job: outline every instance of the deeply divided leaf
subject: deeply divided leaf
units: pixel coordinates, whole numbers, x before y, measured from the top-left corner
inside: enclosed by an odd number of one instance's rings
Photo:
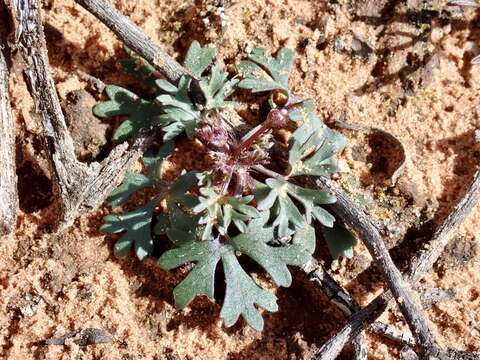
[[[145,188],[153,186],[155,183],[155,181],[140,173],[126,172],[124,178],[122,182],[110,195],[108,199],[108,204],[112,207],[119,206],[126,202],[133,193]]]
[[[225,253],[222,257],[222,261],[226,282],[226,288],[225,297],[220,314],[224,321],[225,326],[229,327],[236,323],[240,315],[246,320],[248,324],[258,331],[263,329],[264,322],[262,317],[254,305],[256,305],[270,312],[275,312],[278,310],[277,299],[274,295],[257,285],[249,275],[243,270],[234,254],[233,250]]]
[[[248,55],[248,60],[242,62],[238,65],[238,69],[244,78],[239,84],[239,87],[250,90],[254,92],[259,92],[277,90],[283,90],[288,93],[288,82],[289,76],[293,62],[294,53],[291,49],[283,48],[277,54],[276,58],[266,55],[265,50],[261,48],[257,48],[252,53]]]
[[[229,80],[226,73],[221,70],[219,66],[215,65],[212,69],[211,73],[207,78],[202,79],[201,86],[206,97],[206,109],[219,109],[235,105],[233,104],[235,103],[224,100],[233,93],[239,80],[235,78]]]
[[[153,240],[151,236],[151,226],[154,210],[158,203],[159,199],[154,199],[142,207],[133,211],[125,213],[108,215],[104,218],[105,224],[99,229],[105,233],[124,233],[116,243],[114,247],[114,252],[116,256],[121,257],[126,256],[133,247],[138,258],[142,260],[152,253],[153,249]]]
[[[289,264],[296,265],[305,263],[308,259],[310,254],[306,250],[295,245],[285,249],[275,248],[266,244],[273,239],[273,230],[269,228],[262,228],[266,218],[259,217],[251,222],[245,234],[241,234],[232,239],[230,243],[223,243],[217,238],[204,241],[198,239],[182,244],[177,248],[168,251],[161,256],[159,260],[160,266],[166,269],[172,269],[188,262],[197,263],[187,276],[174,290],[175,303],[178,308],[186,307],[197,295],[205,295],[213,299],[215,271],[219,261],[222,261],[224,274],[226,282],[226,291],[221,313],[224,322],[227,327],[233,325],[238,319],[242,315],[252,327],[258,330],[263,329],[263,320],[255,306],[259,306],[269,311],[277,311],[276,297],[256,284],[241,266],[236,256],[236,251],[244,252],[264,267],[276,282],[281,285],[289,285],[291,281],[291,276],[287,268]]]
[[[289,114],[290,118],[299,124],[298,128],[293,134],[290,142],[289,161],[290,168],[289,175],[294,176],[306,175],[311,176],[326,176],[339,170],[338,166],[337,155],[342,151],[345,146],[346,142],[345,138],[339,133],[325,126],[321,120],[315,115],[313,101],[308,101],[300,104],[293,108]]]
[[[266,270],[278,286],[290,286],[292,278],[287,266],[290,265],[300,266],[306,263],[309,259],[311,255],[310,247],[302,247],[298,243],[287,246],[275,247],[268,244],[268,242],[274,240],[274,232],[273,227],[262,228],[257,222],[253,221],[249,224],[248,231],[233,238],[231,242],[235,249],[248,256],[254,260]]]
[[[275,179],[271,178],[266,180],[266,185],[258,183],[255,192],[259,210],[266,210],[271,209],[275,215],[273,225],[278,227],[278,233],[280,237],[290,236],[296,229],[304,227],[306,224],[310,224],[313,217],[325,226],[329,227],[333,226],[334,218],[332,215],[320,206],[321,205],[334,203],[336,201],[335,197],[325,191],[308,189],[290,183],[283,179]],[[301,209],[298,208],[296,201],[302,205]]]
[[[113,85],[108,85],[105,90],[110,100],[97,104],[93,109],[94,115],[104,118],[122,115],[127,116],[126,120],[122,122],[120,126],[115,130],[113,138],[118,142],[122,142],[135,135],[140,129],[145,128],[151,125],[153,117],[159,114],[162,111],[158,105],[140,98],[133,93],[121,87]]]
[[[158,171],[159,172],[163,163],[167,156],[171,154],[174,146],[172,142],[166,142],[160,149],[157,154],[154,154],[150,151],[144,154],[143,160],[148,171],[147,176],[139,173],[127,172],[126,173],[122,182],[110,195],[108,199],[109,205],[113,207],[119,206],[126,202],[133,193],[148,187],[152,187],[160,182]]]
[[[246,222],[252,218],[259,216],[258,210],[248,204],[253,200],[253,196],[237,197],[219,195],[212,187],[204,186],[200,190],[199,204],[192,210],[198,214],[203,213],[198,224],[205,225],[205,228],[202,237],[205,240],[211,238],[214,225],[222,235],[226,235],[232,221],[240,232],[246,231]]]
[[[190,79],[184,76],[179,81],[178,87],[163,80],[157,80],[157,86],[166,93],[156,97],[156,102],[161,105],[162,113],[156,117],[156,121],[161,124],[162,128],[165,133],[164,140],[171,140],[181,133],[185,131],[187,136],[191,138],[196,127],[196,120],[200,117],[200,113],[190,99],[188,92]]]
[[[189,262],[195,262],[196,264],[186,277],[174,290],[175,306],[180,309],[186,307],[197,295],[205,295],[213,299],[214,287],[215,270],[221,257],[221,246],[218,242],[212,241],[197,241],[193,240],[178,248],[173,249],[166,252],[159,258],[159,265],[165,269],[172,269]]]
[[[197,41],[193,41],[188,51],[184,62],[184,66],[199,78],[202,74],[212,62],[216,54],[215,48],[201,47]]]

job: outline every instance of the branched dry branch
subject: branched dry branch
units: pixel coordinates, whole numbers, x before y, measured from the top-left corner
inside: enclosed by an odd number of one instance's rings
[[[317,284],[327,296],[333,304],[335,304],[344,314],[348,319],[357,312],[361,310],[360,305],[351,296],[328,272],[317,260],[313,259],[306,264],[302,268],[309,277],[311,281]],[[369,330],[373,333],[393,340],[409,346],[414,346],[415,342],[412,338],[389,325],[376,321],[371,324]],[[357,359],[366,358],[367,354],[366,341],[362,331],[353,341],[355,351]]]
[[[17,195],[15,169],[15,126],[11,113],[9,93],[9,73],[6,60],[6,44],[3,40],[2,35],[0,31],[0,133],[2,137],[0,141],[0,235],[8,234],[13,230],[16,220],[17,200]]]
[[[178,63],[157,45],[126,17],[113,7],[101,0],[74,0],[79,4],[96,17],[118,36],[118,37],[125,45],[138,54],[151,64],[170,81],[175,83],[179,80],[181,76],[186,75],[197,78]]]
[[[480,196],[480,173],[478,170],[474,177],[473,181],[465,195],[452,212],[435,233],[427,246],[422,250],[417,253],[410,265],[410,269],[405,275],[406,281],[413,285],[432,268],[433,265],[437,260],[448,243],[454,230],[464,221],[478,201]],[[324,344],[316,356],[316,359],[335,359],[344,347],[355,338],[360,331],[373,322],[384,312],[392,299],[392,294],[388,289],[372,301],[368,306],[356,313],[344,327],[337,334]],[[323,180],[321,185],[328,185],[331,189],[332,187],[328,181]],[[473,356],[475,359],[475,354],[462,353],[462,356]],[[449,352],[454,353],[460,353],[453,350],[447,350],[447,359]]]
[[[96,209],[115,187],[123,174],[141,155],[145,139],[140,137],[128,151],[128,143],[120,144],[113,149],[107,159],[100,163],[94,162],[88,166],[78,161],[74,153],[74,145],[67,128],[49,66],[47,51],[40,14],[40,3],[36,0],[10,0],[8,4],[15,27],[15,45],[20,51],[26,64],[25,77],[37,111],[40,115],[46,149],[50,157],[51,165],[56,187],[60,200],[60,226],[65,227],[71,225],[76,218],[83,213]]]
[[[310,280],[319,286],[332,303],[336,305],[343,313],[348,318],[361,308],[358,305],[348,292],[336,282],[319,262],[312,258],[309,262],[304,265],[302,269],[308,276]],[[354,348],[356,360],[362,360],[367,359],[368,349],[366,343],[365,335],[362,331],[354,338]]]
[[[375,262],[383,274],[391,290],[404,317],[422,350],[425,355],[436,355],[439,351],[437,348],[436,342],[430,330],[422,309],[420,305],[413,297],[413,291],[404,280],[400,272],[393,262],[380,234],[372,222],[360,208],[353,202],[341,191],[331,184],[331,182],[324,178],[319,178],[318,183],[321,187],[330,190],[337,198],[336,203],[331,205],[332,210],[341,218],[343,222],[356,232],[359,237],[365,244]]]

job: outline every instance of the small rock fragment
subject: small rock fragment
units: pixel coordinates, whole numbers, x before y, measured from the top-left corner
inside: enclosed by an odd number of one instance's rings
[[[434,305],[438,303],[447,301],[452,299],[456,294],[455,289],[451,288],[446,289],[436,288],[429,288],[431,289],[426,289],[421,292],[420,298],[423,309],[430,309]]]
[[[109,343],[113,341],[112,335],[106,331],[102,329],[91,328],[87,328],[80,333],[80,338],[74,341],[76,345],[83,346],[92,345],[105,343]]]
[[[67,339],[76,337],[77,338],[73,341],[76,345],[81,346],[94,345],[98,344],[109,343],[113,341],[113,338],[111,334],[105,330],[101,329],[93,328],[87,328],[83,330],[76,330],[69,332],[62,336],[58,337],[53,337],[45,340],[45,345],[64,345]]]
[[[47,305],[42,297],[34,294],[25,294],[24,297],[19,300],[12,303],[9,303],[8,308],[16,310],[24,317],[31,317],[35,315],[39,309]]]
[[[76,330],[67,333],[64,335],[60,337],[53,337],[45,340],[45,344],[48,345],[65,345],[65,342],[66,340],[75,336],[80,332],[80,330]]]
[[[480,143],[480,129],[476,129],[478,130],[475,130],[474,134],[475,140],[476,142]]]

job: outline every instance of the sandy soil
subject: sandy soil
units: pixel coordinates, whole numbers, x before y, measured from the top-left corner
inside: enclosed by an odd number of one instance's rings
[[[393,158],[386,144],[363,132],[342,130],[351,142],[344,156],[345,172],[340,179],[349,191],[362,193],[378,222],[391,235],[388,244],[401,267],[450,211],[467,186],[480,159],[480,145],[475,143],[474,131],[480,127],[480,67],[472,67],[469,62],[480,50],[479,13],[445,6],[443,1],[345,0],[331,2],[296,0],[249,0],[201,1],[117,0],[111,2],[171,54],[181,59],[192,40],[214,44],[219,50],[218,58],[231,72],[246,50],[261,45],[273,52],[286,45],[298,51],[290,84],[297,95],[315,98],[319,114],[331,126],[337,119],[390,132],[404,145],[407,158],[404,171],[394,187],[386,186],[389,165]],[[32,110],[32,103],[22,79],[21,64],[17,62],[10,86],[17,126],[17,155],[20,197],[20,215],[15,233],[0,240],[0,358],[10,359],[304,359],[344,325],[343,315],[299,272],[294,270],[294,284],[291,288],[275,290],[279,298],[280,312],[265,315],[266,330],[258,334],[241,322],[229,330],[222,327],[217,303],[198,298],[188,310],[175,311],[171,291],[184,275],[183,270],[164,272],[151,260],[141,263],[132,257],[120,261],[112,255],[113,238],[102,236],[97,230],[109,209],[103,208],[78,220],[65,235],[53,235],[52,221],[55,217],[50,177],[40,141],[38,120]],[[100,94],[90,93],[82,73],[90,74],[106,82],[136,87],[135,81],[121,73],[117,60],[125,55],[122,46],[108,30],[71,0],[45,0],[43,13],[51,62],[59,95],[72,116],[69,120],[78,145],[77,153],[86,158],[97,154],[90,144],[103,145],[112,129],[91,116],[87,104],[93,104]],[[427,314],[442,344],[459,349],[480,352],[480,282],[479,248],[480,208],[479,206],[456,234],[451,246],[418,288],[454,288],[454,298],[432,306]],[[338,280],[364,305],[383,289],[383,282],[362,245],[356,246],[354,258],[332,262],[321,239],[318,254],[330,267]],[[82,347],[67,339],[65,345],[44,345],[42,340],[86,327],[104,329],[114,336],[111,343]],[[399,359],[397,344],[369,334],[370,359]],[[408,331],[398,312],[394,308],[383,315],[382,320]],[[99,131],[88,133],[74,121],[97,124]],[[228,21],[222,27],[218,5],[223,3]],[[341,358],[352,359],[352,353],[347,348]]]

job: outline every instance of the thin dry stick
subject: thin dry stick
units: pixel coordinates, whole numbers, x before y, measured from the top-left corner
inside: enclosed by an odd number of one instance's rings
[[[323,266],[323,265],[313,258],[308,262],[302,266],[302,270],[307,274],[310,280],[319,286],[332,303],[338,307],[342,312],[348,318],[361,308],[358,305],[346,290],[333,279]],[[367,360],[368,351],[366,343],[365,335],[362,331],[355,338],[353,342],[356,360]]]
[[[9,233],[14,229],[16,221],[16,214],[18,198],[17,195],[15,169],[15,125],[13,120],[10,106],[9,89],[9,74],[6,59],[7,58],[4,54],[6,48],[0,32],[0,133],[2,137],[0,144],[0,235],[4,235]]]
[[[328,272],[317,260],[313,259],[306,263],[302,268],[313,282],[317,284],[325,293],[332,303],[336,305],[344,314],[348,319],[357,312],[361,310],[360,305],[351,296]],[[406,345],[413,346],[415,345],[414,339],[391,326],[378,321],[372,323],[369,330],[373,333],[399,342]],[[358,359],[361,353],[366,353],[364,334],[361,332],[354,340],[354,348],[360,350],[356,352]]]
[[[149,38],[135,25],[126,17],[113,7],[101,0],[74,0],[79,4],[96,17],[118,36],[123,43],[142,57],[153,66],[170,81],[175,83],[179,80],[181,76],[186,75],[196,79],[196,77],[172,58]]]
[[[425,355],[434,355],[438,353],[436,342],[429,328],[421,306],[415,301],[412,295],[413,291],[403,279],[402,275],[393,262],[380,234],[372,222],[366,215],[357,205],[347,198],[345,194],[334,186],[325,178],[319,178],[318,183],[321,187],[326,189],[334,193],[337,199],[336,203],[331,205],[332,210],[341,218],[343,222],[356,232],[359,237],[363,241],[372,257],[384,276],[390,289],[394,295],[398,305],[420,347]]]
[[[474,177],[473,181],[465,195],[452,212],[435,233],[428,245],[422,250],[417,253],[410,266],[410,270],[404,276],[412,286],[423,276],[428,272],[440,256],[450,239],[453,232],[465,219],[470,213],[479,200],[480,194],[480,173],[478,170]],[[354,315],[346,326],[326,343],[322,347],[316,355],[316,359],[330,360],[335,359],[346,345],[354,339],[359,332],[378,318],[386,309],[392,299],[392,293],[388,290],[377,297],[366,307]]]
[[[449,360],[480,360],[480,355],[473,353],[451,349],[448,349],[444,355],[444,359]],[[419,360],[419,358],[413,350],[409,346],[405,346],[401,351],[402,360]]]
[[[172,83],[177,83],[182,76],[187,76],[191,78],[189,89],[189,94],[194,103],[199,106],[205,105],[206,99],[198,78],[187,69],[183,67],[156,44],[125,16],[113,7],[102,0],[74,0],[80,5],[96,17],[117,35],[117,36],[124,44],[151,64]]]
[[[127,142],[116,146],[105,160],[100,163],[94,162],[88,166],[78,161],[75,155],[73,141],[68,131],[59,101],[54,82],[50,72],[46,46],[40,14],[40,3],[36,0],[10,0],[8,4],[14,21],[16,46],[20,51],[26,64],[25,77],[37,111],[40,115],[45,145],[49,155],[56,188],[60,198],[60,226],[65,227],[71,225],[76,217],[84,213],[95,209],[99,206],[115,187],[123,174],[140,156],[145,142],[144,138],[137,139],[129,151]]]
[[[370,329],[372,333],[377,335],[382,336],[410,348],[415,348],[415,340],[408,334],[400,331],[391,326],[378,321],[376,321],[371,324]]]

